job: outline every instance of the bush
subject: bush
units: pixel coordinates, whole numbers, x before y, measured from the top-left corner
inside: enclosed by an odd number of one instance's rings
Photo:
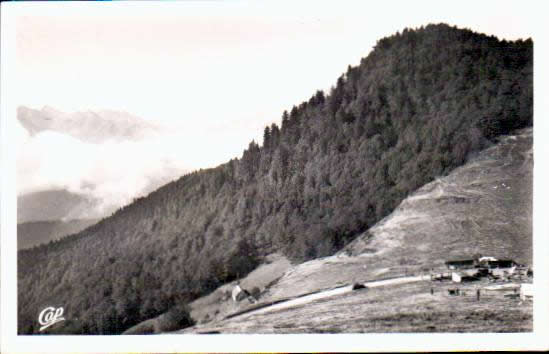
[[[250,295],[257,300],[259,299],[261,293],[261,289],[260,291],[259,287],[256,286],[252,288],[250,292]]]
[[[186,305],[179,305],[172,307],[169,311],[159,318],[159,325],[158,327],[161,332],[173,331],[192,326],[196,323],[192,318],[190,314],[190,310],[189,306],[185,304]]]

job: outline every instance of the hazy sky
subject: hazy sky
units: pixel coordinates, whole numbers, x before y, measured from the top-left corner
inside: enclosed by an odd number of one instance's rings
[[[19,158],[19,191],[58,187],[78,191],[80,185],[97,184],[99,196],[127,200],[144,185],[143,175],[159,178],[166,171],[181,171],[217,165],[241,154],[252,138],[260,143],[264,126],[279,121],[283,110],[310,98],[317,89],[328,90],[349,65],[357,65],[370,51],[378,39],[404,29],[443,22],[508,39],[533,37],[535,23],[530,21],[531,9],[514,1],[477,1],[452,2],[430,1],[393,1],[327,2],[315,1],[281,2],[206,1],[167,3],[31,3],[19,8],[17,20],[16,45],[15,97],[17,104],[37,108],[47,105],[63,111],[110,109],[120,110],[173,127],[173,137],[140,145],[112,145],[99,147],[50,134],[31,141],[24,133],[20,133],[21,147]],[[74,166],[70,174],[65,166]]]
[[[282,111],[309,98],[316,89],[328,89],[349,64],[354,65],[371,50],[377,39],[408,27],[415,27],[434,22],[445,22],[510,39],[529,37],[533,32],[528,7],[505,1],[425,2],[347,2],[343,1],[286,3],[272,2],[203,1],[197,2],[164,3],[145,6],[141,3],[106,4],[102,3],[48,6],[49,11],[33,6],[20,17],[17,25],[18,101],[37,109],[45,104],[65,111],[109,108],[128,111],[141,117],[184,126],[190,134],[204,134],[204,143],[216,144],[221,133],[231,135],[223,148],[235,155],[253,138],[259,138],[266,123],[280,120]]]

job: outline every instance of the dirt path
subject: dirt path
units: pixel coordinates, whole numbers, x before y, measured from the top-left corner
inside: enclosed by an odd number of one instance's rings
[[[353,291],[353,285],[348,285],[311,294],[291,299],[269,306],[264,307],[235,316],[229,316],[233,318],[237,317],[260,314],[280,310],[289,308],[309,303],[317,300],[340,295]],[[362,283],[365,286],[369,288],[382,286],[393,285],[429,280],[430,280],[430,275],[421,275],[417,276],[404,277],[380,280],[373,281]]]

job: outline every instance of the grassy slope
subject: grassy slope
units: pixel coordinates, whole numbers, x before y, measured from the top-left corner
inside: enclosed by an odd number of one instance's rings
[[[229,313],[239,310],[242,305],[248,304],[248,301],[242,301],[241,305],[230,301],[223,301],[230,293],[237,282],[235,281],[220,287],[210,294],[194,301],[190,304],[191,308],[191,315],[197,322],[203,322],[206,317],[212,319],[217,318],[221,318]],[[269,284],[274,282],[284,274],[291,266],[287,258],[278,254],[273,254],[267,257],[268,263],[263,264],[257,268],[240,281],[240,286],[249,291],[254,287],[258,287],[261,291],[265,291]]]
[[[411,274],[418,274],[444,268],[444,260],[456,257],[468,257],[475,253],[515,259],[532,266],[531,202],[532,198],[532,129],[526,129],[513,136],[503,137],[499,144],[485,150],[449,175],[426,185],[404,201],[394,212],[357,239],[338,255],[310,261],[291,268],[282,278],[263,295],[261,302],[266,302],[359,281]],[[504,298],[502,294],[483,295],[480,302],[476,302],[475,289],[486,284],[474,283],[465,297],[449,297],[445,289],[453,285],[425,282],[365,290],[327,299],[296,308],[271,313],[247,315],[192,328],[185,332],[206,331],[261,333],[339,332],[416,332],[435,331],[452,332],[471,331],[486,332],[509,331],[527,331],[532,329],[532,304]],[[435,295],[430,295],[431,286],[435,291]],[[240,308],[251,306],[243,303]]]
[[[501,293],[493,294],[483,293],[479,302],[476,298],[475,285],[460,288],[467,291],[465,296],[449,296],[446,288],[454,286],[447,283],[435,283],[423,282],[387,287],[381,287],[348,293],[338,297],[332,297],[301,306],[264,314],[250,314],[220,322],[213,322],[207,325],[186,329],[184,333],[216,331],[223,333],[357,333],[368,332],[377,333],[400,332],[519,332],[532,330],[532,303],[506,298]],[[435,294],[429,294],[432,286]]]
[[[476,253],[503,258],[513,258],[519,262],[532,265],[532,258],[532,130],[528,129],[515,136],[503,137],[500,143],[484,151],[466,165],[455,170],[452,174],[428,184],[402,203],[390,216],[368,231],[373,237],[370,243],[366,234],[347,247],[351,253],[358,254],[366,250],[377,251],[374,255],[388,252],[405,264],[428,264],[436,266],[442,264],[445,259],[452,258],[469,257]]]

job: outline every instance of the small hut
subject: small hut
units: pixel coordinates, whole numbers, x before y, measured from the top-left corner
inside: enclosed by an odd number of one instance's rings
[[[244,299],[248,297],[247,291],[241,288],[239,284],[238,284],[233,288],[232,293],[232,300],[235,302],[239,302]]]

